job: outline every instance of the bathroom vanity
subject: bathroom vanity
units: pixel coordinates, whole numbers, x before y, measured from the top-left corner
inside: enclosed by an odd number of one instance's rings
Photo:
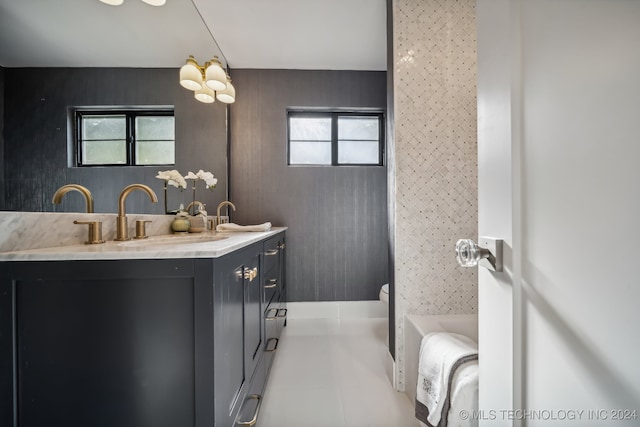
[[[110,242],[100,245],[79,245],[0,253],[0,425],[33,426],[218,426],[253,425],[286,315],[285,297],[285,228],[274,228],[271,232],[217,233],[218,240],[196,239],[183,241],[161,236],[140,241]]]

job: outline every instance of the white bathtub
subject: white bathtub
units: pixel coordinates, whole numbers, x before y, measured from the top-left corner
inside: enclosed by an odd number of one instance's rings
[[[415,404],[416,392],[418,373],[418,364],[420,347],[423,336],[432,332],[448,332],[462,334],[478,342],[478,319],[476,314],[470,315],[460,315],[432,315],[428,316],[420,315],[409,315],[405,316],[404,330],[405,334],[405,392],[413,404]]]

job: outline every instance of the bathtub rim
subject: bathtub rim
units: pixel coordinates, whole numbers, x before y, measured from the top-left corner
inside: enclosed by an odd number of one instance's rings
[[[420,315],[413,314],[405,315],[404,322],[404,332],[405,378],[405,392],[412,404],[415,404],[418,370],[418,366],[419,354],[422,337],[427,334],[433,332],[443,332],[460,333],[478,342],[478,314],[472,314]],[[467,333],[469,328],[476,334]]]

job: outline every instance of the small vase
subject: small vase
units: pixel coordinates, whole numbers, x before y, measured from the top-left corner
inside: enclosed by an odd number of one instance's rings
[[[171,228],[174,233],[185,233],[189,232],[190,228],[190,222],[188,218],[186,217],[177,217],[172,221],[171,226]]]

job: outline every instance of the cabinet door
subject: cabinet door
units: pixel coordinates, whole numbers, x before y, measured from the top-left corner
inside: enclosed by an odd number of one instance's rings
[[[110,261],[80,261],[28,262],[11,264],[11,272],[0,281],[0,311],[4,317],[0,332],[1,364],[12,370],[0,370],[0,388],[4,399],[15,391],[12,404],[10,399],[0,400],[0,425],[31,427],[45,426],[150,427],[194,426],[195,355],[194,350],[194,298],[195,294],[193,264],[190,260],[114,260]]]
[[[216,365],[215,388],[215,412],[216,426],[232,426],[247,393],[248,386],[261,355],[262,336],[260,272],[259,267],[262,244],[257,244],[241,251],[222,257],[216,261],[216,279],[214,295],[214,324]]]
[[[251,377],[261,354],[262,336],[262,321],[261,286],[260,288],[261,278],[259,273],[260,257],[260,251],[251,254],[245,265],[244,302],[244,322],[245,356],[245,374],[247,378]]]
[[[216,269],[214,291],[214,316],[215,390],[215,415],[216,425],[223,426],[230,426],[235,418],[236,402],[242,398],[242,391],[245,384],[244,341],[244,277],[245,267],[242,256],[233,254],[216,260]]]

